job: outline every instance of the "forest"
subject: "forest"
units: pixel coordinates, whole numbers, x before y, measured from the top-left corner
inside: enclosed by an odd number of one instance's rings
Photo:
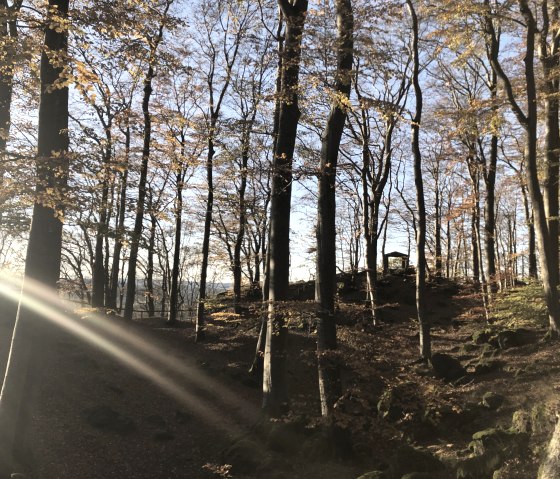
[[[529,478],[560,478],[560,361],[557,354],[560,331],[560,0],[155,0],[0,0],[0,373],[0,478],[339,478],[360,479]]]

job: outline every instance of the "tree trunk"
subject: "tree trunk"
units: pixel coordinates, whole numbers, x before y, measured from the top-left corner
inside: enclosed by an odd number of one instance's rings
[[[414,116],[412,120],[412,139],[411,144],[414,160],[414,171],[417,205],[417,229],[416,233],[417,253],[416,292],[416,301],[419,326],[420,346],[420,353],[423,359],[429,360],[431,356],[430,322],[426,310],[425,286],[426,276],[426,262],[425,253],[426,231],[426,214],[422,168],[422,159],[419,142],[419,138],[423,104],[422,92],[419,80],[418,19],[412,0],[406,1],[412,20],[412,53],[414,58],[413,63],[413,83],[416,100]]]
[[[144,92],[142,104],[142,109],[144,122],[142,158],[141,163],[139,185],[138,187],[139,191],[135,221],[130,244],[130,252],[128,266],[128,275],[124,313],[124,318],[128,320],[132,319],[134,306],[136,295],[137,265],[139,249],[142,231],[145,208],[145,202],[147,190],[147,178],[150,154],[152,127],[150,108],[150,101],[153,89],[152,84],[155,77],[155,70],[157,50],[163,38],[163,34],[169,9],[173,0],[166,0],[165,8],[162,14],[162,18],[155,38],[150,38],[150,53],[148,61],[148,69],[144,81]]]
[[[249,158],[251,132],[256,114],[256,108],[250,121],[245,123],[244,127],[246,130],[243,135],[242,144],[241,182],[238,193],[239,220],[238,229],[235,240],[233,259],[233,277],[234,283],[233,287],[234,299],[234,312],[240,315],[242,269],[241,264],[241,250],[244,238],[246,226],[246,214],[245,195],[247,183],[247,170]]]
[[[337,349],[335,308],[336,282],[336,170],[341,139],[347,115],[346,103],[350,95],[351,83],[351,72],[353,60],[353,14],[351,0],[336,0],[337,20],[337,65],[334,101],[322,136],[321,159],[318,189],[318,207],[316,269],[315,297],[317,312],[317,343],[319,387],[322,415],[327,417],[332,415],[334,405],[341,392],[339,369],[332,352]]]
[[[117,309],[117,298],[119,285],[120,257],[125,233],[126,201],[127,186],[128,180],[128,170],[131,136],[130,127],[128,124],[125,130],[125,161],[121,178],[121,184],[119,193],[118,212],[116,219],[115,231],[116,233],[113,252],[113,260],[111,269],[109,293],[106,303],[106,307],[115,310]]]
[[[2,186],[4,178],[4,164],[7,160],[6,156],[11,124],[11,110],[13,89],[14,67],[14,56],[18,37],[17,22],[17,18],[21,4],[17,2],[11,7],[8,6],[7,0],[1,0],[0,4],[3,14],[0,19],[0,40],[2,43],[3,62],[0,78],[0,187]],[[0,208],[0,225],[2,221],[2,211]],[[0,199],[0,206],[2,206],[4,199]]]
[[[177,322],[179,291],[179,280],[180,260],[181,246],[182,224],[183,197],[184,177],[184,169],[180,165],[176,174],[176,185],[175,222],[175,232],[174,245],[173,264],[171,274],[171,283],[169,307],[169,314],[167,322],[170,326]]]
[[[443,265],[442,258],[442,246],[441,235],[442,231],[441,224],[441,206],[440,201],[439,178],[439,164],[437,167],[438,169],[436,173],[435,184],[435,204],[434,202],[435,209],[434,213],[435,217],[435,278],[441,278],[442,274]]]
[[[285,44],[283,51],[283,65],[281,85],[277,143],[273,161],[273,171],[270,222],[269,298],[268,319],[263,370],[263,409],[270,417],[278,417],[289,409],[289,403],[286,378],[286,341],[287,337],[286,314],[281,303],[288,299],[289,289],[289,249],[292,171],[292,167],[299,116],[298,91],[302,36],[308,4],[308,0],[297,0],[293,2],[286,0],[279,0],[279,5],[286,23]]]
[[[145,203],[147,191],[147,177],[149,165],[151,140],[151,115],[149,109],[152,91],[152,81],[155,76],[153,61],[150,62],[147,73],[144,80],[144,93],[142,106],[144,121],[144,135],[140,175],[138,188],[139,190],[134,227],[131,237],[128,267],[128,274],[124,312],[124,318],[128,320],[132,320],[134,307],[136,296],[137,266],[139,250],[142,233],[145,208]]]
[[[155,296],[153,276],[154,276],[154,257],[155,241],[157,221],[155,213],[152,209],[153,203],[151,196],[153,192],[150,192],[149,209],[150,207],[150,222],[149,237],[148,241],[146,283],[146,292],[148,308],[148,313],[149,317],[153,317],[155,314]]]
[[[60,213],[64,211],[62,200],[65,196],[68,171],[68,87],[51,88],[63,73],[63,67],[66,63],[67,37],[66,21],[68,12],[68,0],[49,0],[44,43],[45,49],[41,56],[40,78],[41,82],[38,133],[37,179],[36,194],[26,258],[24,283],[16,320],[8,362],[0,398],[0,479],[9,478],[13,472],[33,473],[29,466],[28,437],[28,427],[31,416],[30,408],[34,390],[41,376],[41,354],[45,346],[44,324],[45,318],[25,301],[38,286],[55,296],[60,270],[63,225]],[[55,52],[56,65],[52,64],[49,59],[50,52]]]
[[[213,137],[210,136],[208,140],[208,146],[206,170],[207,176],[207,186],[208,190],[207,195],[206,208],[202,248],[202,260],[199,287],[197,314],[195,332],[195,341],[201,341],[205,339],[205,312],[206,288],[209,253],[211,225],[212,221],[212,214],[214,198],[213,177],[213,158],[215,153],[214,146]],[[210,127],[211,135],[213,135],[217,119],[217,115],[212,121]]]
[[[538,472],[538,479],[557,479],[560,475],[560,421],[557,422],[547,449],[546,456]]]
[[[554,263],[551,238],[547,220],[543,197],[538,176],[537,139],[537,105],[536,78],[534,68],[535,46],[535,39],[538,31],[533,14],[526,0],[518,0],[520,11],[525,20],[526,30],[524,65],[527,113],[523,112],[516,100],[514,91],[509,79],[502,69],[497,59],[492,58],[492,66],[498,77],[502,80],[511,108],[526,132],[526,140],[525,155],[527,162],[527,183],[533,209],[536,240],[539,250],[539,259],[541,270],[541,276],[549,318],[549,325],[551,333],[556,336],[560,329],[560,307],[555,279],[558,272],[552,272],[551,267]],[[489,14],[486,21],[487,30],[492,40],[496,38],[491,16]],[[489,6],[489,0],[485,0],[485,4]]]
[[[105,304],[105,284],[107,273],[105,267],[104,256],[103,252],[104,242],[107,234],[108,212],[109,182],[109,170],[112,157],[112,137],[109,123],[105,129],[107,144],[105,147],[101,171],[102,178],[101,193],[101,201],[99,215],[99,220],[96,233],[95,253],[93,265],[92,278],[92,307],[97,308],[103,308]]]

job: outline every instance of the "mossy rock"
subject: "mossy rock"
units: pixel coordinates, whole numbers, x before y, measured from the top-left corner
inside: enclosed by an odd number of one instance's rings
[[[397,449],[396,453],[389,461],[388,475],[392,478],[400,478],[404,475],[414,472],[424,472],[426,473],[442,471],[444,467],[443,463],[429,452],[421,449],[405,445]]]
[[[511,425],[510,430],[522,433],[530,434],[532,432],[531,417],[528,411],[522,409],[514,412],[512,417],[512,421]]]
[[[469,447],[477,454],[483,454],[490,451],[499,451],[503,457],[507,458],[522,454],[527,449],[529,438],[528,434],[509,429],[507,430],[496,428],[489,428],[484,430],[474,433],[472,437],[473,441],[471,442]]]
[[[494,472],[500,468],[503,463],[503,458],[499,451],[489,451],[481,455],[465,459],[458,462],[456,470],[456,479],[493,479]]]
[[[487,408],[491,410],[497,410],[503,403],[506,398],[502,395],[489,391],[483,395],[482,400],[482,405]]]
[[[530,414],[531,418],[531,424],[533,433],[550,435],[552,432],[556,423],[556,418],[554,413],[544,404],[536,404],[532,409]]]

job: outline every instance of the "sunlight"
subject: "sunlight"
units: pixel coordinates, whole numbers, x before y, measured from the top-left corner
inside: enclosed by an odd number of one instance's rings
[[[236,396],[232,391],[190,366],[180,363],[178,359],[169,357],[158,348],[147,343],[144,339],[98,314],[81,320],[64,311],[68,307],[57,295],[37,282],[26,278],[22,294],[12,288],[2,288],[0,293],[16,302],[20,300],[28,308],[47,320],[71,333],[78,338],[99,348],[110,356],[150,381],[170,396],[214,426],[230,434],[239,434],[244,431],[237,424],[249,424],[255,419],[255,415],[251,413],[254,407]],[[186,389],[190,385],[216,393],[211,400],[211,406],[204,404],[208,399],[199,398],[196,394]],[[180,381],[189,381],[188,385],[181,385]]]

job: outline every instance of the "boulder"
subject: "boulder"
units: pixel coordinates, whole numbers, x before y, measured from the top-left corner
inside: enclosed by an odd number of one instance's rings
[[[482,454],[487,452],[498,451],[505,458],[516,456],[521,456],[525,451],[528,445],[529,438],[528,434],[509,429],[505,430],[497,428],[490,428],[474,433],[472,437],[473,440],[469,446],[475,453]]]
[[[456,469],[456,479],[493,479],[494,472],[500,468],[503,462],[503,459],[499,451],[490,451],[481,455],[465,459],[459,462]]]
[[[482,405],[487,408],[491,410],[497,410],[503,403],[505,398],[501,395],[490,391],[484,394],[482,398]]]
[[[519,329],[501,331],[497,336],[497,341],[500,349],[506,349],[515,347],[519,347],[536,342],[537,338],[537,334],[533,331],[522,328],[518,328]]]
[[[432,355],[431,362],[436,377],[440,378],[446,381],[455,381],[467,375],[466,370],[458,360],[449,355],[441,353],[436,353]]]
[[[525,410],[521,409],[514,412],[512,417],[512,421],[511,425],[510,430],[522,433],[530,434],[532,429],[531,424],[531,418],[529,413]]]

